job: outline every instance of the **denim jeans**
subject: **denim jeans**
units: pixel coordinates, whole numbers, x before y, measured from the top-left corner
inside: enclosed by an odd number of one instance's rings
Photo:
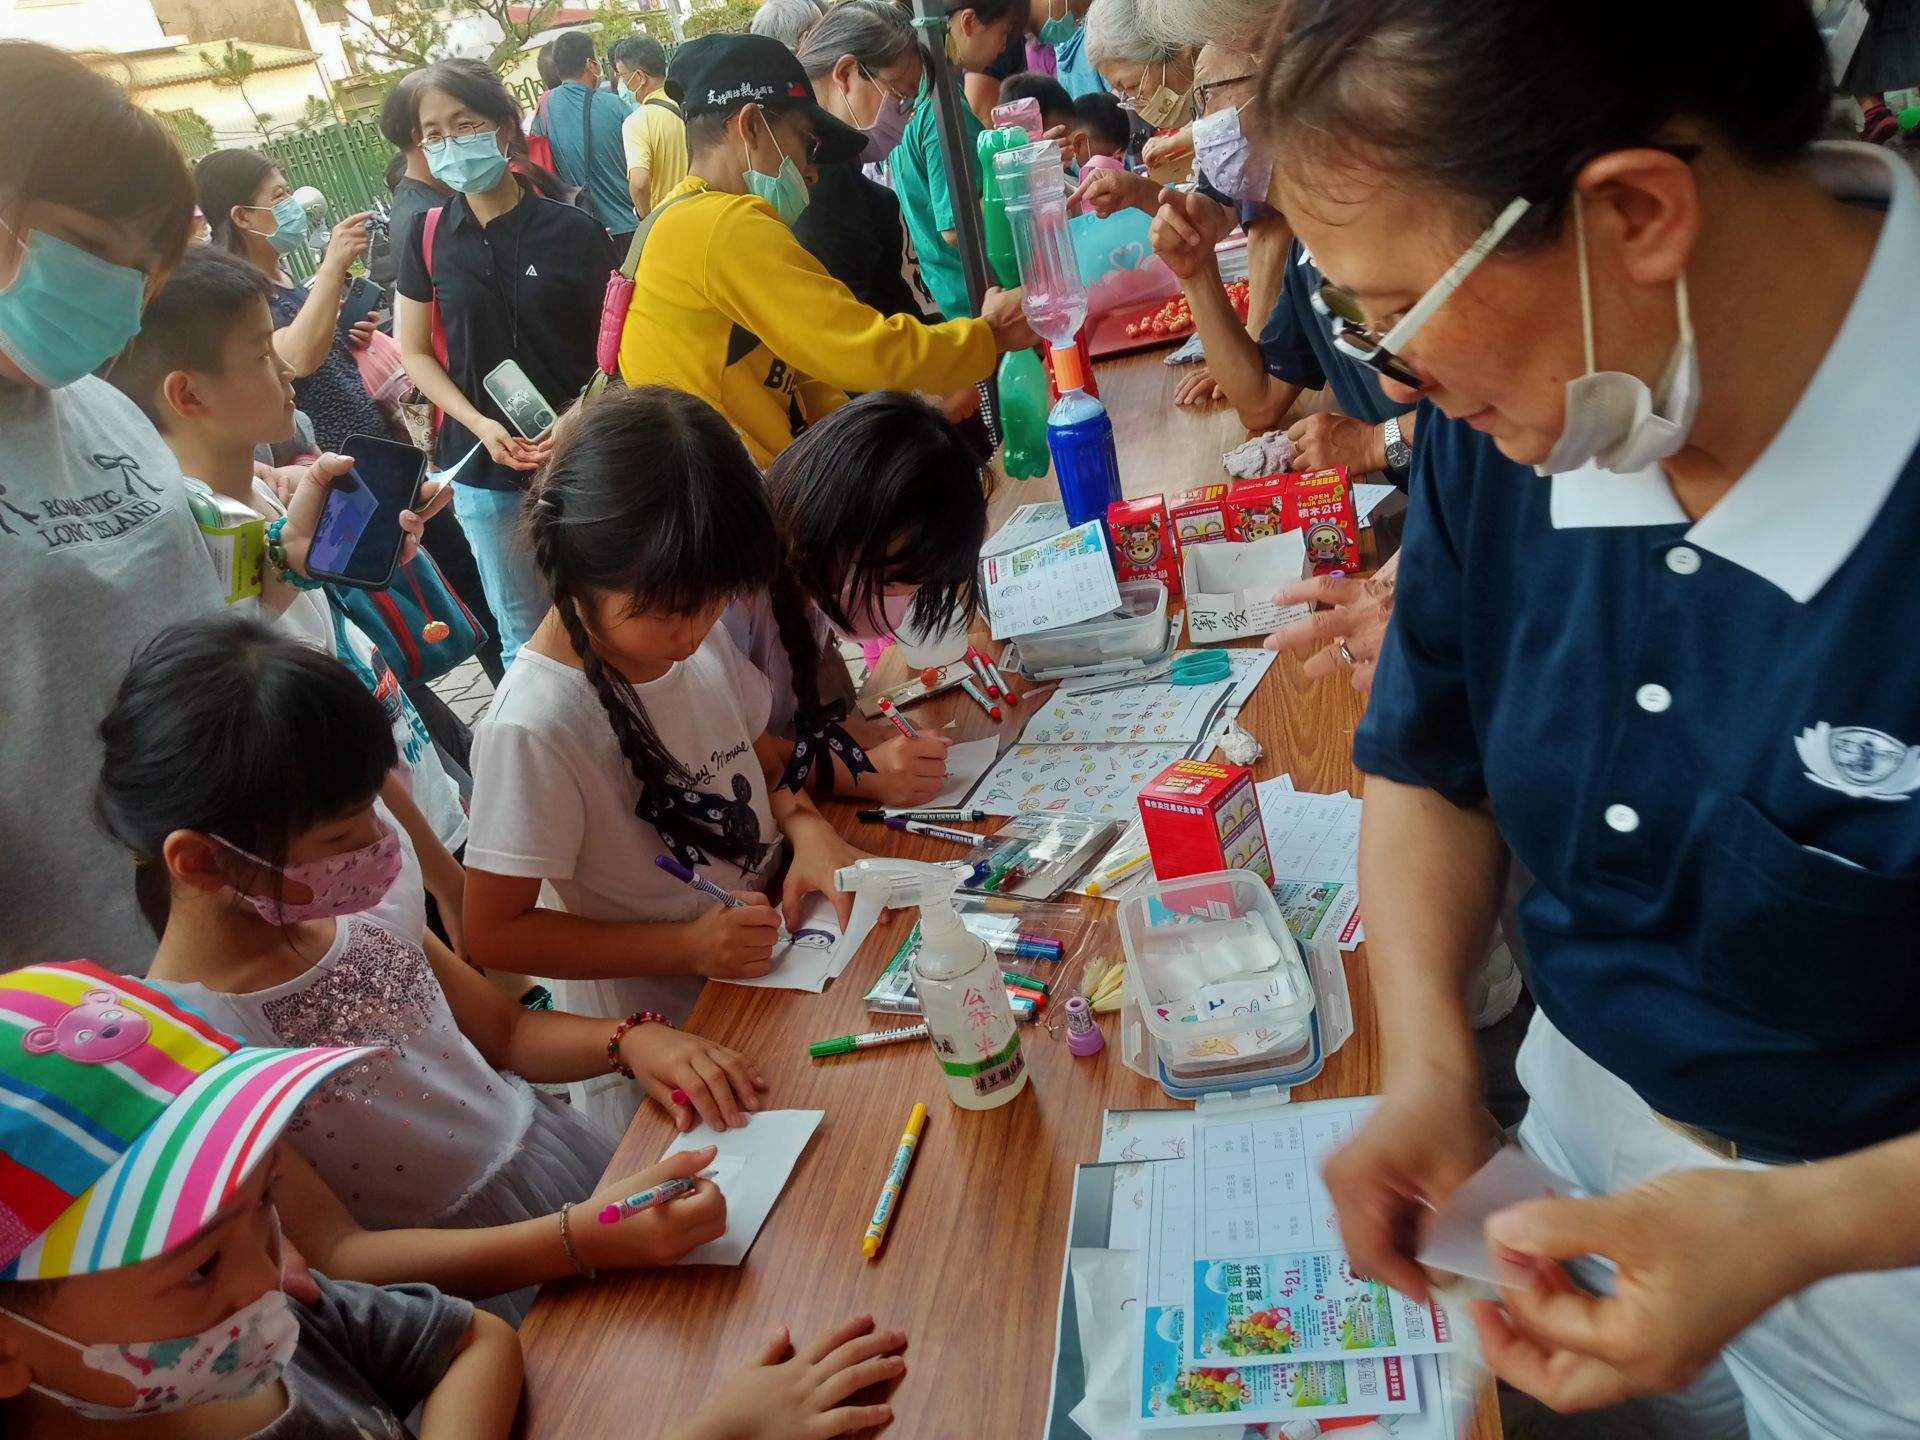
[[[522,532],[522,492],[484,488],[455,483],[453,507],[470,543],[488,604],[498,626],[502,665],[509,667],[522,644],[530,637],[550,606],[550,597]]]

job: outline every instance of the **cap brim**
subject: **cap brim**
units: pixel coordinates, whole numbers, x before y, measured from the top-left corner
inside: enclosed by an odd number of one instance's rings
[[[839,119],[816,102],[795,102],[792,107],[810,118],[818,145],[816,159],[818,163],[837,164],[851,161],[859,157],[867,148],[868,138],[864,132]]]
[[[202,1071],[165,1111],[45,1232],[28,1244],[3,1274],[10,1280],[48,1280],[115,1269],[153,1258],[193,1238],[220,1209],[272,1149],[302,1102],[327,1077],[349,1063],[381,1052],[367,1047],[284,1049],[246,1046]]]

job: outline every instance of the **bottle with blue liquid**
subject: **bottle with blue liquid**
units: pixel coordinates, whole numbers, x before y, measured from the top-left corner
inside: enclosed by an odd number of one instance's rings
[[[1065,177],[1058,142],[1044,141],[998,152],[993,162],[1024,292],[1023,310],[1034,330],[1049,342],[1056,386],[1062,395],[1048,415],[1046,436],[1068,521],[1074,526],[1105,517],[1108,505],[1122,497],[1111,419],[1100,401],[1085,390],[1085,377],[1075,339],[1086,318],[1088,302],[1068,223]]]

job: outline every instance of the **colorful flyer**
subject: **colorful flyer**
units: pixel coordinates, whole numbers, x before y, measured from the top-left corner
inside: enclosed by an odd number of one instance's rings
[[[1397,1357],[1252,1366],[1194,1366],[1184,1355],[1184,1309],[1148,1306],[1139,1420],[1164,1422],[1172,1418],[1236,1415],[1253,1422],[1304,1414],[1313,1419],[1418,1411],[1420,1398],[1411,1364]]]
[[[1288,1361],[1345,1358],[1360,1352],[1401,1355],[1438,1352],[1452,1347],[1446,1313],[1437,1306],[1414,1301],[1382,1283],[1357,1277],[1343,1252],[1323,1251],[1224,1259],[1197,1259],[1193,1265],[1193,1330],[1188,1358],[1196,1362],[1260,1367]]]

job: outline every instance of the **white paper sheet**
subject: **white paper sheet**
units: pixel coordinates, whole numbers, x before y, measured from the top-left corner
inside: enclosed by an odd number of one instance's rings
[[[1121,602],[1102,522],[1091,522],[1003,555],[982,558],[981,572],[993,638],[1004,639],[1081,623],[1117,611]]]
[[[982,781],[971,803],[991,815],[1062,811],[1079,817],[1122,820],[1136,814],[1138,791],[1169,764],[1188,755],[1191,745],[1016,745],[1007,751]]]
[[[838,973],[832,954],[842,932],[835,907],[829,897],[816,893],[809,896],[801,911],[798,927],[773,947],[773,969],[765,976],[747,979],[715,977],[716,982],[758,988],[787,989],[821,993]]]
[[[1357,852],[1362,801],[1347,794],[1325,795],[1295,791],[1289,778],[1258,783],[1256,786],[1277,889],[1288,885],[1287,903],[1318,905],[1328,912],[1324,918],[1335,926],[1341,950],[1352,951],[1363,940],[1358,909]],[[1342,888],[1338,896],[1313,892],[1331,884]]]
[[[1050,537],[1069,528],[1064,505],[1058,501],[1024,503],[987,539],[980,552],[983,559],[1001,555]]]
[[[956,743],[949,748],[946,759],[947,781],[940,792],[926,804],[909,808],[901,813],[912,813],[917,811],[961,807],[979,780],[993,765],[997,757],[1000,742],[998,736],[988,736],[976,740]]]
[[[1212,644],[1236,638],[1261,636],[1312,612],[1309,605],[1277,606],[1272,598],[1282,586],[1301,579],[1305,566],[1304,545],[1300,531],[1290,531],[1251,542],[1218,542],[1189,548],[1184,553],[1187,629],[1190,644]]]
[[[1397,491],[1393,485],[1361,482],[1353,485],[1352,490],[1358,528],[1370,528],[1370,513],[1383,501]]]
[[[715,1145],[720,1150],[712,1169],[727,1201],[727,1230],[723,1236],[688,1253],[678,1264],[739,1265],[744,1259],[825,1112],[816,1109],[754,1112],[746,1125],[719,1132],[704,1124],[675,1138],[661,1157]]]
[[[1491,1284],[1511,1283],[1515,1277],[1503,1273],[1498,1261],[1485,1245],[1484,1224],[1494,1212],[1527,1200],[1575,1195],[1574,1187],[1517,1145],[1502,1149],[1454,1192],[1435,1218],[1418,1258],[1421,1264]]]

